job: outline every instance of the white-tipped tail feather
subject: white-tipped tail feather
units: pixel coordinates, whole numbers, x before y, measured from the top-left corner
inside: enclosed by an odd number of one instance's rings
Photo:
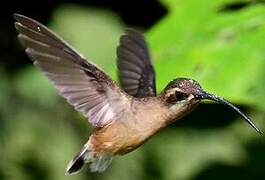
[[[91,172],[98,172],[100,173],[105,171],[110,164],[113,156],[104,154],[94,152],[91,148],[89,142],[85,145],[84,145],[80,152],[70,161],[66,169],[66,173],[67,175],[71,175],[76,173],[82,168],[84,164],[88,163],[90,168]]]

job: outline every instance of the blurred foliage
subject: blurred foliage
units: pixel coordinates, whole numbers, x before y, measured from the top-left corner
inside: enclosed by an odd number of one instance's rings
[[[60,97],[47,79],[35,68],[31,66],[25,68],[11,77],[6,76],[0,68],[0,179],[17,180],[39,179],[48,180],[54,179],[58,180],[63,179],[79,180],[84,179],[178,179],[182,180],[195,179],[264,179],[265,144],[264,137],[258,135],[236,116],[223,115],[230,111],[218,106],[215,114],[211,114],[213,105],[200,105],[208,108],[204,112],[200,107],[192,114],[182,120],[188,124],[178,122],[161,132],[135,151],[124,156],[115,158],[110,168],[103,174],[92,174],[84,168],[79,174],[70,177],[64,175],[64,170],[68,162],[79,150],[86,141],[91,131],[84,117],[78,113]],[[265,98],[265,43],[265,3],[255,3],[251,1],[238,1],[242,2],[250,2],[248,6],[236,11],[227,11],[223,10],[226,5],[235,1],[229,0],[200,1],[192,0],[181,1],[169,0],[161,0],[169,10],[169,14],[151,28],[146,35],[151,51],[157,75],[157,84],[160,91],[170,79],[181,76],[190,77],[199,81],[205,89],[223,96],[237,103],[250,107],[248,113],[255,121],[262,130],[265,126],[265,108],[264,104]],[[118,17],[110,11],[82,7],[69,4],[56,8],[49,26],[83,54],[115,77],[114,73],[115,65],[115,50],[124,27]],[[210,123],[215,124],[226,119],[232,122],[221,127],[209,127],[201,128],[205,123],[205,119],[210,119]],[[191,124],[198,121],[200,126]]]
[[[79,50],[82,54],[98,64],[101,68],[106,69],[115,66],[115,62],[116,54],[115,48],[119,40],[119,36],[123,33],[123,28],[119,18],[113,13],[109,11],[89,8],[84,8],[77,6],[66,5],[59,8],[55,12],[51,24],[51,28],[54,29],[68,41],[70,42],[73,47]]]
[[[265,75],[264,71],[265,63],[265,46],[264,42],[265,36],[265,9],[264,4],[254,4],[243,9],[235,11],[220,11],[225,4],[235,2],[232,0],[217,0],[211,1],[203,0],[199,1],[191,0],[184,1],[164,0],[170,9],[168,16],[161,21],[148,32],[148,39],[150,43],[154,58],[158,76],[158,86],[161,90],[172,77],[184,76],[191,77],[199,81],[206,89],[231,99],[236,102],[259,107],[265,110],[265,95],[264,91]]]

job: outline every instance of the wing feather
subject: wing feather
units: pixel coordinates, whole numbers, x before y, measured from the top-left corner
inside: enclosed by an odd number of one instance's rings
[[[107,125],[117,118],[120,113],[125,110],[126,104],[130,102],[127,97],[110,78],[104,72],[91,62],[87,60],[69,45],[45,26],[30,18],[16,14],[14,16],[17,21],[14,25],[19,33],[18,37],[22,44],[26,48],[26,52],[35,65],[44,72],[47,77],[52,81],[56,88],[63,97],[79,111],[83,113],[85,117],[87,117],[89,121],[93,126],[100,127]]]
[[[126,92],[132,96],[142,98],[140,97],[156,96],[155,78],[155,74],[154,69],[152,65],[150,56],[148,50],[148,48],[143,36],[139,32],[129,29],[131,30],[127,30],[127,34],[123,35],[120,39],[120,44],[117,49],[117,54],[118,60],[117,58],[118,70],[118,74],[121,85]]]

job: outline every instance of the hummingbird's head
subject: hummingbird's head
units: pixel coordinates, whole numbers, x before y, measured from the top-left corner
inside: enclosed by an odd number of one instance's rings
[[[236,107],[231,103],[225,99],[221,97],[215,95],[204,91],[198,82],[194,80],[186,78],[177,78],[168,83],[168,84],[165,88],[161,96],[163,100],[164,101],[177,112],[178,111],[188,111],[197,104],[201,100],[207,99],[222,104],[231,109],[238,114],[252,126],[256,131],[260,133],[259,129],[257,128],[251,120]]]
[[[163,93],[164,97],[164,100],[169,104],[173,104],[171,105],[178,104],[188,101],[195,103],[199,101],[199,99],[195,98],[197,94],[201,94],[199,93],[203,90],[202,89],[198,82],[194,80],[186,78],[176,78],[168,83],[168,84],[165,88]]]

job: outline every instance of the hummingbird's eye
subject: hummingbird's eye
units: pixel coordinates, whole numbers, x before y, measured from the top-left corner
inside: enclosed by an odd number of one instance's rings
[[[188,94],[182,92],[176,91],[175,93],[175,97],[176,101],[181,101],[186,99],[187,97],[188,99]]]
[[[172,94],[168,97],[166,101],[168,102],[166,103],[174,104],[180,101],[184,100],[188,98],[188,94],[182,92],[176,91],[176,92]]]

